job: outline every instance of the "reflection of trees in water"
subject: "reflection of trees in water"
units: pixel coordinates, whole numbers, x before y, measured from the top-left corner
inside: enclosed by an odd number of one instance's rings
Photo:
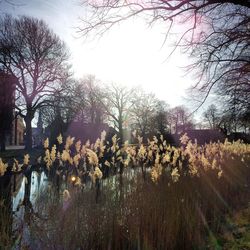
[[[54,247],[57,249],[92,249],[93,245],[98,245],[100,240],[97,235],[99,235],[99,230],[103,230],[103,235],[109,234],[110,238],[105,238],[104,241],[108,239],[109,249],[116,249],[115,242],[113,247],[111,246],[113,241],[110,237],[117,234],[116,219],[123,220],[122,214],[120,214],[118,207],[124,203],[125,199],[132,190],[131,184],[134,183],[134,179],[136,172],[132,170],[128,171],[125,168],[123,177],[118,174],[102,180],[97,180],[95,184],[88,183],[83,190],[77,186],[75,187],[68,182],[69,196],[65,197],[60,196],[59,201],[57,198],[57,187],[53,184],[45,193],[41,193],[37,201],[36,208],[40,215],[46,214],[47,220],[45,221],[38,218],[32,219],[30,227],[34,238],[42,249],[50,249]],[[62,182],[62,191],[66,182]]]
[[[20,234],[20,239],[18,243],[18,248],[23,246],[27,246],[32,247],[32,249],[37,247],[37,243],[33,241],[32,235],[32,231],[30,228],[31,222],[37,218],[42,219],[41,217],[36,210],[36,201],[40,191],[42,190],[43,186],[44,175],[40,173],[34,172],[30,170],[26,172],[25,171],[24,176],[25,176],[23,180],[24,182],[24,194],[23,199],[21,204],[20,204],[22,208],[21,207],[22,212],[20,212],[17,223],[19,224],[18,230]]]
[[[12,248],[15,242],[14,249],[21,247],[30,243],[30,232],[29,228],[32,220],[35,217],[39,217],[38,213],[36,213],[35,208],[36,200],[38,196],[40,191],[44,188],[44,174],[40,174],[33,172],[33,174],[31,170],[25,172],[22,174],[14,174],[7,172],[4,176],[0,177],[0,249]]]
[[[72,197],[69,202],[69,207],[74,196],[77,195],[89,192],[93,198],[94,203],[101,203],[103,196],[101,189],[112,182],[117,183],[116,177],[119,179],[119,191],[116,198],[118,199],[122,194],[122,183],[120,175],[113,176],[101,182],[98,179],[94,186],[89,180],[87,181],[84,189],[78,187],[74,187],[73,183],[68,179],[58,175],[46,175],[46,172],[38,173],[30,170],[25,172],[22,174],[11,174],[1,177],[0,184],[0,195],[1,201],[5,201],[0,208],[0,241],[4,248],[15,245],[13,249],[19,249],[25,246],[29,246],[33,249],[38,247],[42,244],[39,240],[43,240],[37,233],[46,230],[44,231],[50,232],[51,228],[55,227],[54,222],[48,220],[48,213],[51,213],[50,209],[53,208],[55,213],[59,213],[63,218],[66,211],[63,211],[63,198],[62,196],[63,190],[68,189]],[[77,207],[76,211],[80,219],[80,210],[81,204],[80,199],[77,203]],[[127,176],[127,171],[125,171],[125,176]],[[1,244],[0,249],[2,249]]]
[[[25,174],[25,176],[27,181],[25,183],[25,188],[23,204],[24,206],[24,222],[28,224],[26,225],[30,225],[30,221],[31,213],[33,213],[34,212],[32,204],[30,199],[31,183],[31,177],[32,173],[30,170],[29,172]]]
[[[4,176],[0,177],[0,249],[11,246],[12,238],[12,210],[11,189],[11,174],[7,172]]]

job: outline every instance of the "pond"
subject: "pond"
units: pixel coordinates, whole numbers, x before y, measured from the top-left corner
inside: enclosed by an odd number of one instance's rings
[[[15,240],[16,246],[11,249],[19,249],[20,245],[17,243],[22,239],[22,245],[28,245],[30,246],[33,241],[36,247],[37,245],[31,237],[30,234],[30,227],[31,219],[34,215],[38,217],[46,217],[48,207],[47,206],[47,200],[56,195],[56,202],[62,203],[63,208],[63,191],[66,189],[73,193],[76,189],[70,181],[69,182],[65,181],[65,178],[60,178],[59,187],[57,183],[50,180],[44,171],[40,172],[32,171],[28,175],[18,174],[4,178],[9,178],[9,181],[1,191],[3,204],[1,208],[1,216],[5,218],[2,221],[2,228],[9,227],[9,236],[4,236],[11,241]],[[113,175],[108,178],[102,179],[99,184],[100,186],[99,190],[106,186],[108,186],[111,191],[116,189],[119,181],[119,175]],[[95,184],[94,186],[89,179],[81,188],[83,193],[93,192],[97,202],[99,194]],[[131,181],[139,170],[137,169],[126,169],[123,174],[123,180]],[[127,185],[127,193],[131,190],[129,185]],[[44,201],[43,208],[37,206],[41,206],[41,201]],[[44,214],[40,214],[42,209]],[[0,238],[2,242],[6,241]]]

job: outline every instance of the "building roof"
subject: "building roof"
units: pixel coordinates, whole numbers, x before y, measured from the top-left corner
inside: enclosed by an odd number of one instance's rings
[[[174,135],[176,141],[178,141],[181,136],[185,133],[187,134],[189,138],[193,141],[197,140],[198,145],[199,144],[203,144],[207,143],[221,141],[219,142],[224,142],[225,138],[226,140],[226,135],[221,131],[217,129],[194,129],[192,130],[187,130],[183,133],[179,135]]]
[[[71,136],[76,138],[76,140],[80,139],[83,142],[87,142],[85,141],[90,140],[90,142],[95,142],[97,138],[100,138],[101,134],[102,131],[106,131],[108,133],[113,133],[115,132],[113,128],[109,127],[108,124],[102,123],[98,124],[88,123],[76,122],[72,122],[69,126],[65,134],[67,136]]]

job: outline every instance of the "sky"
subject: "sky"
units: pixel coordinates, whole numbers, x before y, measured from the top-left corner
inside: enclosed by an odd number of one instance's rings
[[[77,33],[77,28],[81,23],[78,17],[84,17],[86,12],[83,6],[79,6],[77,0],[13,0],[16,5],[1,3],[1,14],[5,13],[9,13],[13,15],[27,15],[37,17],[45,20],[55,33],[59,35],[61,39],[65,41],[71,53],[71,61],[74,73],[77,78],[81,78],[85,75],[92,74],[103,83],[111,83],[111,82],[128,86],[140,86],[147,92],[154,93],[158,98],[167,102],[171,107],[183,104],[187,104],[186,95],[186,89],[191,86],[193,79],[189,76],[184,76],[185,71],[181,68],[189,63],[188,56],[176,51],[169,60],[166,60],[173,48],[169,40],[162,46],[164,40],[167,27],[164,23],[148,28],[143,20],[139,19],[127,22],[116,27],[99,39],[91,40],[86,40]]]

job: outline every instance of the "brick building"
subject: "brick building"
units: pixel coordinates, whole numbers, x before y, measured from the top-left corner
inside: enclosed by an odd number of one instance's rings
[[[9,143],[7,144],[14,145],[23,145],[24,143],[24,139],[25,127],[23,119],[19,116],[15,117],[12,124],[12,128],[9,139]]]
[[[17,78],[3,71],[0,71],[0,134],[1,148],[4,143],[7,145],[23,145],[25,127],[22,118],[16,115],[15,110],[15,90],[17,82]]]

